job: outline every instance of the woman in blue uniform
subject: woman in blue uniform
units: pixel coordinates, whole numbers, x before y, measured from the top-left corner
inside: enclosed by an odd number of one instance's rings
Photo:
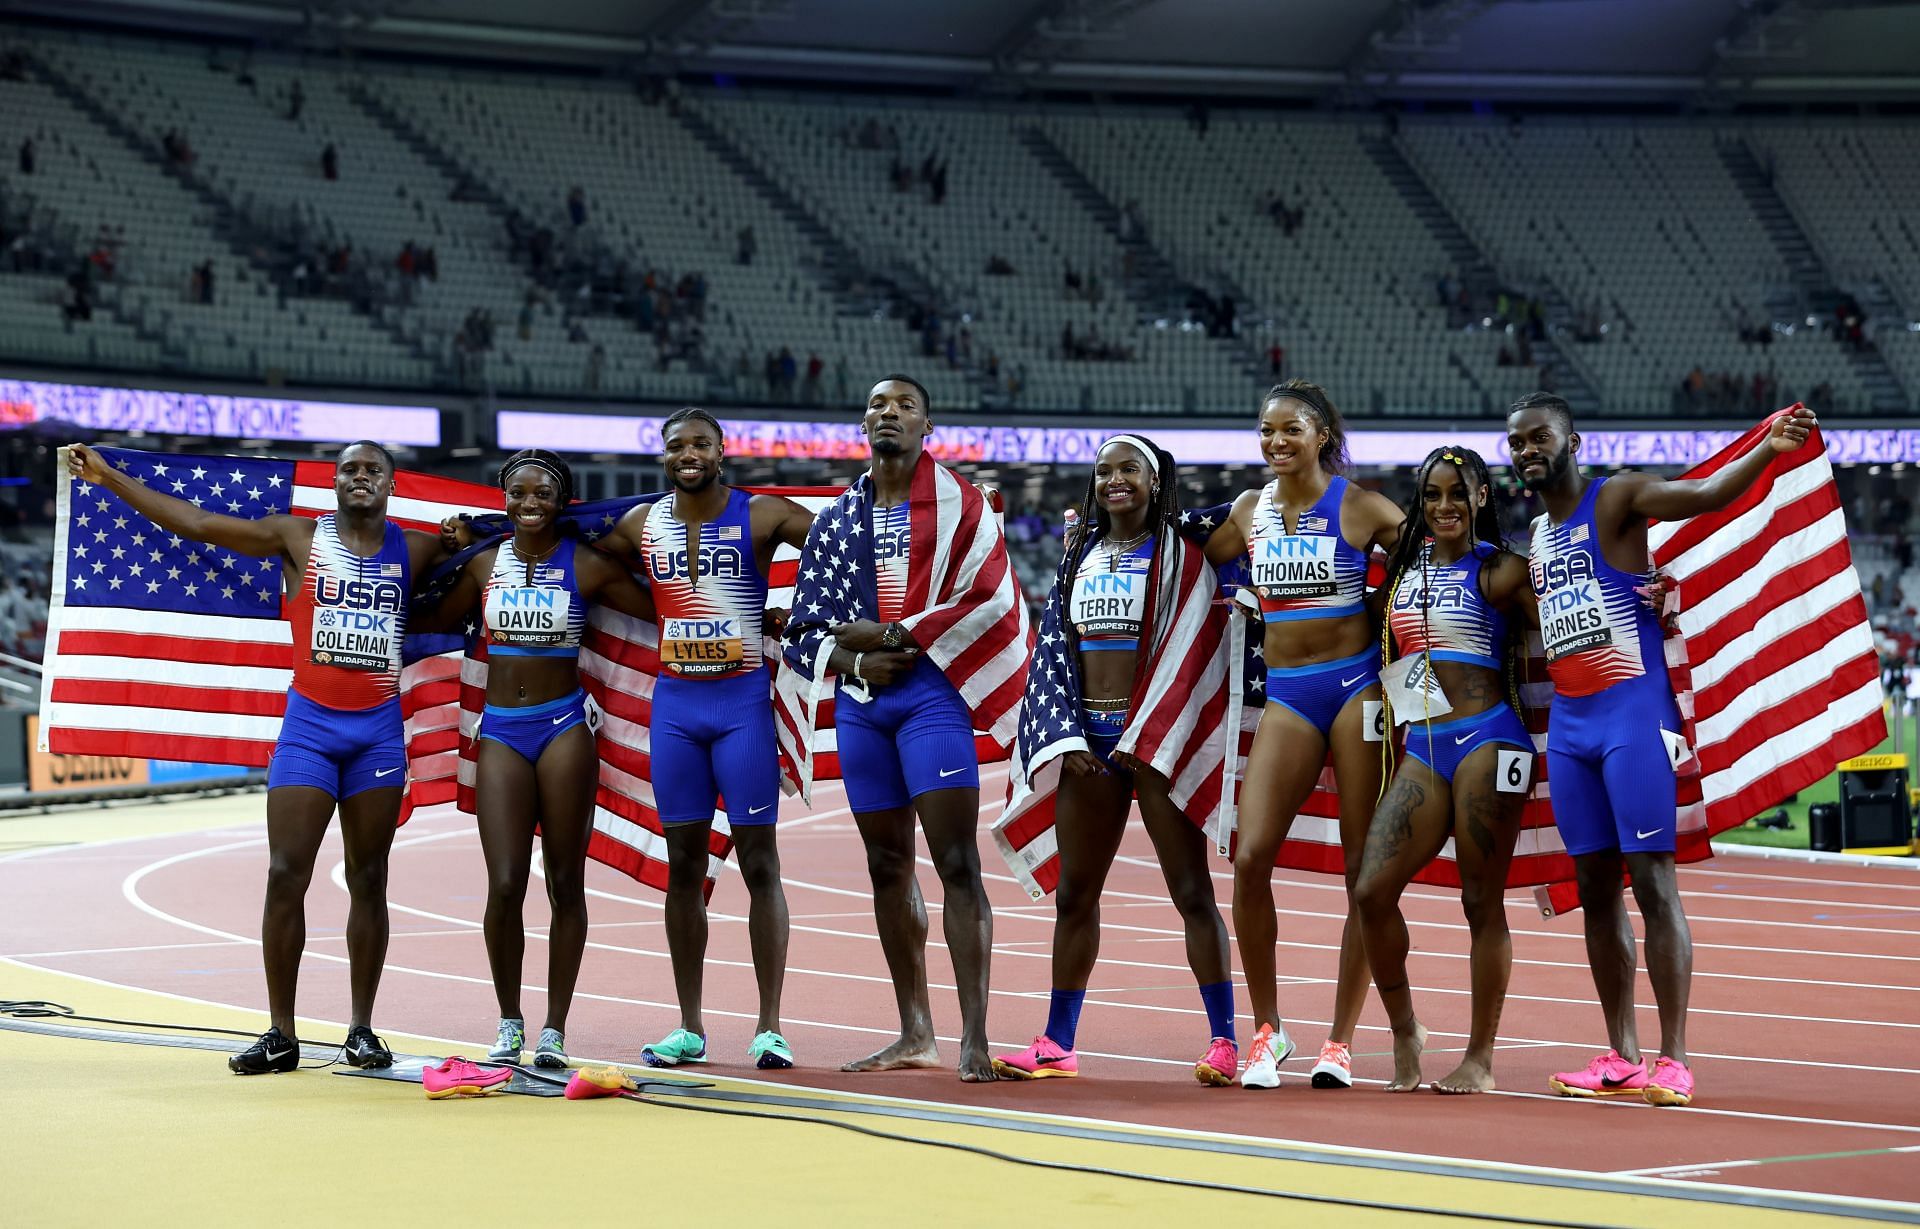
[[[1181,539],[1174,459],[1136,434],[1110,438],[1100,449],[1077,524],[1069,533],[1055,584],[1068,625],[1056,630],[1070,639],[1080,711],[1075,717],[1086,748],[1064,752],[1055,806],[1059,873],[1052,957],[1053,983],[1046,1029],[1027,1049],[994,1060],[995,1072],[1004,1078],[1077,1076],[1076,1028],[1100,942],[1099,900],[1136,796],[1171,898],[1184,923],[1187,953],[1209,1020],[1211,1042],[1195,1068],[1197,1079],[1212,1086],[1230,1084],[1238,1068],[1227,934],[1213,892],[1205,834],[1174,804],[1166,777],[1117,752],[1133,703],[1162,654],[1187,652],[1188,645],[1168,643],[1182,574],[1180,553],[1195,549]],[[1047,703],[1030,688],[1025,703]]]
[[[477,810],[489,884],[483,931],[501,1017],[490,1058],[518,1062],[526,1040],[520,990],[525,936],[522,913],[536,825],[542,838],[544,872],[551,908],[547,1015],[535,1049],[536,1066],[565,1067],[564,1028],[586,940],[585,862],[600,766],[577,666],[589,603],[603,603],[635,617],[653,619],[652,602],[625,567],[563,531],[560,516],[574,494],[570,468],[545,449],[516,453],[500,471],[511,535],[468,560],[436,621],[458,617],[480,605],[489,665],[485,706],[477,732]]]
[[[1368,829],[1355,894],[1370,967],[1394,1032],[1395,1072],[1388,1091],[1409,1091],[1421,1085],[1420,1059],[1427,1031],[1416,1020],[1407,974],[1408,932],[1398,903],[1408,883],[1453,838],[1471,944],[1472,1015],[1466,1054],[1454,1071],[1433,1085],[1441,1093],[1472,1093],[1493,1089],[1493,1047],[1512,965],[1503,894],[1534,763],[1534,744],[1518,713],[1517,659],[1519,630],[1534,618],[1526,560],[1502,547],[1487,464],[1471,450],[1449,446],[1434,451],[1422,463],[1383,588],[1388,595],[1382,657],[1391,722],[1407,726],[1405,753]]]
[[[1368,553],[1395,545],[1404,516],[1392,500],[1348,482],[1343,420],[1323,389],[1298,379],[1274,386],[1263,400],[1259,421],[1261,451],[1274,477],[1263,490],[1244,492],[1207,542],[1207,557],[1217,565],[1245,556],[1262,612],[1267,701],[1246,764],[1234,865],[1233,915],[1257,1033],[1249,1048],[1242,1086],[1272,1089],[1293,1046],[1278,1015],[1275,958],[1277,926],[1271,879],[1277,854],[1330,753],[1340,800],[1339,833],[1347,885],[1351,892],[1382,772],[1379,664],[1364,600]],[[1367,974],[1358,925],[1349,906],[1342,942],[1330,1033],[1311,1075],[1315,1088],[1351,1086],[1350,1046],[1365,995]]]

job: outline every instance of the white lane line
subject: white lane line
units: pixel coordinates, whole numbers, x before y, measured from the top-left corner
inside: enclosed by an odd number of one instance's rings
[[[1702,1163],[1675,1165],[1629,1170],[1609,1171],[1609,1177],[1656,1177],[1668,1174],[1696,1174],[1713,1173],[1729,1169],[1749,1168],[1784,1161],[1789,1162],[1803,1158],[1797,1156],[1750,1158]],[[1903,1154],[1920,1152],[1920,1144],[1876,1149],[1864,1149],[1852,1154],[1809,1156],[1806,1160],[1833,1160],[1876,1155]]]

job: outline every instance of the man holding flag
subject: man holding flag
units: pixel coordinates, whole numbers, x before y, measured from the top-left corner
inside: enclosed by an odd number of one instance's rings
[[[1546,505],[1532,528],[1530,569],[1554,697],[1546,755],[1555,819],[1575,869],[1589,959],[1612,1047],[1581,1071],[1554,1075],[1551,1087],[1569,1096],[1637,1095],[1654,1105],[1689,1105],[1695,1086],[1686,1051],[1686,1017],[1692,970],[1692,943],[1676,880],[1676,775],[1691,754],[1665,659],[1662,629],[1650,595],[1649,521],[1672,522],[1724,510],[1754,486],[1775,456],[1802,448],[1816,425],[1814,413],[1799,407],[1773,418],[1763,439],[1704,477],[1666,481],[1638,472],[1591,479],[1580,471],[1579,444],[1565,400],[1538,392],[1518,401],[1508,417],[1508,443],[1518,476]],[[1636,1035],[1634,989],[1637,960],[1621,888],[1625,870],[1647,928],[1648,965],[1662,1027],[1661,1053],[1650,1067],[1641,1056]]]
[[[305,935],[304,897],[329,819],[338,808],[344,845],[352,1008],[344,1058],[353,1067],[390,1067],[393,1057],[369,1025],[388,940],[386,869],[407,775],[399,694],[402,644],[412,584],[446,553],[439,538],[387,519],[396,466],[390,453],[378,443],[359,441],[342,448],[333,471],[337,509],[316,518],[292,514],[293,486],[278,472],[285,464],[228,458],[214,474],[190,457],[168,463],[146,454],[104,453],[77,443],[66,450],[76,500],[92,499],[99,507],[78,510],[68,531],[71,552],[65,601],[69,606],[115,603],[102,589],[132,587],[108,560],[151,557],[151,566],[124,565],[147,608],[189,617],[254,612],[284,594],[294,640],[292,685],[269,766],[267,802],[269,869],[261,936],[272,1026],[252,1046],[228,1060],[236,1075],[294,1071],[301,1062],[293,1002]],[[150,537],[116,503],[160,526]],[[167,534],[175,551],[193,543],[178,562],[167,555]],[[234,556],[264,560],[261,575]]]
[[[867,853],[879,934],[895,988],[902,1028],[898,1040],[844,1069],[863,1071],[935,1066],[938,1062],[925,967],[926,915],[914,871],[914,819],[917,814],[945,890],[944,931],[953,959],[963,1024],[959,1074],[965,1082],[995,1079],[986,1034],[991,917],[978,861],[979,779],[975,729],[1004,749],[1012,740],[1032,646],[1028,618],[996,516],[979,490],[927,454],[924,442],[932,430],[926,389],[908,376],[887,376],[871,389],[862,426],[871,448],[872,467],[815,518],[802,555],[785,655],[806,686],[801,705],[802,784],[810,782],[812,729],[831,678],[840,770]]]

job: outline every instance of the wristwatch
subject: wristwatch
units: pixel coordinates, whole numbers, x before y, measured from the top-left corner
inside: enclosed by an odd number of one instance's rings
[[[882,646],[889,650],[897,650],[903,647],[906,641],[906,630],[903,625],[897,622],[890,622],[884,628],[881,640]]]

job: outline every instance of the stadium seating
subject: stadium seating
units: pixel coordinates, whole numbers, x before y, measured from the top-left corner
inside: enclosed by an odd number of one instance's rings
[[[1920,191],[1915,124],[1899,121],[1406,117],[1391,129],[1377,118],[1217,108],[1205,133],[1170,107],[1047,107],[720,88],[649,97],[623,84],[565,76],[256,55],[244,66],[195,43],[34,31],[8,36],[33,67],[26,80],[0,82],[10,129],[37,139],[36,173],[0,161],[3,190],[72,262],[106,234],[117,259],[91,322],[62,321],[58,270],[0,271],[6,355],[51,364],[377,387],[476,386],[529,396],[846,403],[876,373],[904,368],[928,382],[941,407],[1009,403],[1026,410],[1240,414],[1268,379],[1268,347],[1355,414],[1477,418],[1539,384],[1539,368],[1503,365],[1504,331],[1462,325],[1434,290],[1460,256],[1456,222],[1505,284],[1607,325],[1599,341],[1557,338],[1558,357],[1612,416],[1670,416],[1686,373],[1773,374],[1781,398],[1828,388],[1837,413],[1866,411],[1873,382],[1825,328],[1786,318],[1793,274],[1722,155],[1731,140],[1753,149],[1834,280],[1866,306],[1877,351],[1899,382],[1920,390],[1920,232],[1905,207]],[[668,286],[696,272],[706,283],[705,309],[669,351],[658,348],[629,311],[647,274]],[[1185,321],[1179,299],[1195,287],[1237,300],[1239,335],[1216,338]],[[802,372],[819,356],[820,381],[773,387],[767,359],[786,349]],[[395,261],[406,243],[436,253],[437,277],[402,276]],[[564,273],[533,266],[525,235],[552,231]],[[180,175],[159,154],[165,131],[184,133],[196,156]],[[1063,329],[1126,356],[1092,362],[1063,353]],[[462,326],[478,312],[492,319],[490,348],[476,357]],[[1739,336],[1739,321],[1776,325],[1764,350]],[[941,201],[917,173],[928,158],[946,169]],[[204,261],[215,273],[211,303],[188,291]],[[940,343],[909,326],[929,311],[941,321]],[[327,276],[327,256],[350,249],[347,274]],[[1068,268],[1103,294],[1067,293]],[[321,150],[338,151],[340,176],[322,176]],[[585,222],[567,216],[571,188],[584,194]],[[1428,188],[1451,220],[1435,223]]]

